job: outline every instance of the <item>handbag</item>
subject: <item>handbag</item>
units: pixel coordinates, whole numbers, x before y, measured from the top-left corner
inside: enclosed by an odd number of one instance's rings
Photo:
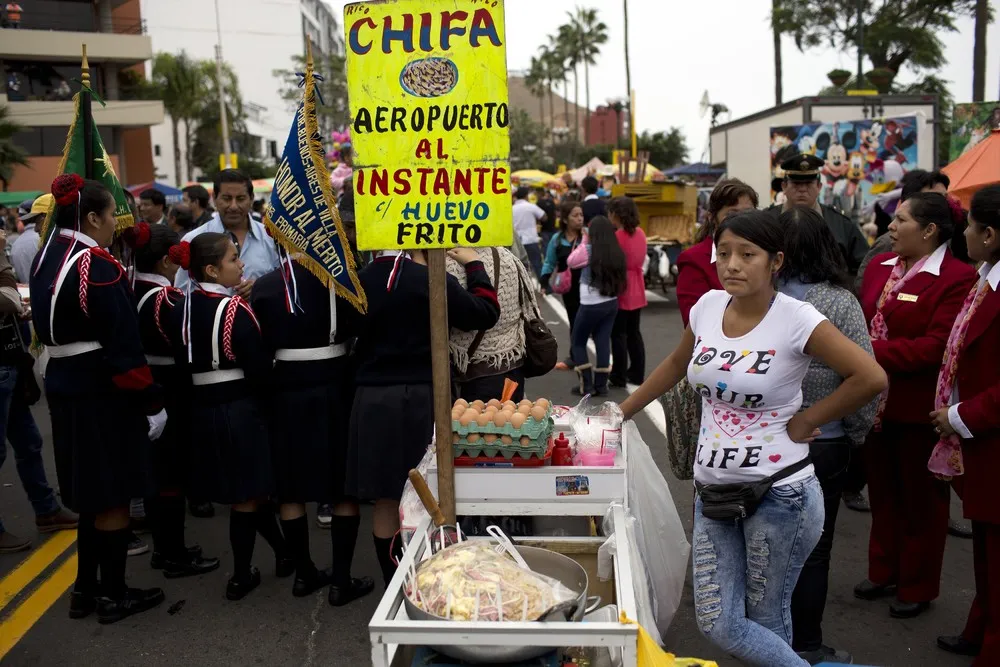
[[[702,411],[702,397],[695,391],[685,377],[660,398],[667,424],[666,440],[668,459],[672,472],[678,480],[692,480],[699,436]]]
[[[518,274],[518,300],[521,318],[523,323],[525,339],[525,357],[522,369],[526,378],[538,377],[546,374],[553,369],[558,361],[558,343],[554,335],[546,324],[536,304],[534,308],[533,317],[526,316],[524,310],[524,293],[525,287],[523,278],[519,269]]]
[[[730,521],[736,519],[747,519],[754,514],[760,502],[775,482],[803,469],[812,463],[810,457],[805,458],[779,471],[773,475],[754,482],[721,484],[702,484],[696,481],[695,486],[702,501],[702,513],[705,518],[722,521]]]
[[[35,359],[27,350],[20,322],[15,319],[12,323],[15,330],[17,340],[21,346],[15,350],[15,366],[17,370],[17,376],[15,381],[14,394],[28,406],[32,406],[39,402],[42,393],[34,374]]]
[[[565,270],[556,272],[550,281],[550,287],[553,293],[558,294],[564,294],[569,292],[572,288],[572,271],[568,266]],[[576,248],[579,241],[579,237],[571,246],[571,250]]]

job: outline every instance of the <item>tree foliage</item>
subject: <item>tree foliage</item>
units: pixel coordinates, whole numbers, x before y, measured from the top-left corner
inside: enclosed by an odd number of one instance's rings
[[[8,182],[12,177],[15,166],[28,166],[28,153],[13,141],[14,136],[25,128],[9,118],[9,106],[0,106],[0,181],[3,191],[8,191]]]
[[[321,132],[325,140],[331,131],[343,129],[350,121],[347,87],[345,55],[332,53],[328,55],[320,54],[314,64],[314,72],[322,78],[317,87],[322,99],[317,99],[317,114]],[[298,75],[305,72],[305,57],[296,54],[293,58],[293,69],[274,69],[271,74],[281,81],[280,95],[292,109],[296,108],[302,98],[302,88],[298,86],[302,78]]]
[[[947,62],[940,34],[957,31],[955,22],[958,17],[974,15],[976,0],[861,0],[864,29],[863,52],[874,68],[885,68],[897,75],[904,66],[917,73],[938,69]],[[857,0],[781,0],[773,4],[772,21],[781,32],[792,35],[800,50],[823,45],[850,52],[857,48],[859,33]]]
[[[544,144],[546,133],[544,125],[533,120],[526,110],[519,108],[511,108],[510,113],[509,135],[510,141],[510,161],[512,170],[535,168],[544,168],[548,166],[544,157],[545,151]]]
[[[688,159],[689,149],[682,131],[677,127],[671,127],[668,132],[654,132],[644,131],[637,138],[637,148],[641,151],[650,151],[649,162],[660,169],[668,169],[685,163]]]

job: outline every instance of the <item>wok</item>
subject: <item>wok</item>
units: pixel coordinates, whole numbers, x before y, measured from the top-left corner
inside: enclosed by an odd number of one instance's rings
[[[597,608],[601,601],[599,597],[587,598],[589,580],[587,573],[582,566],[567,556],[545,549],[535,547],[517,546],[518,551],[533,571],[557,580],[578,595],[571,602],[571,609],[567,610],[566,620],[580,622],[585,614]],[[554,647],[485,645],[479,646],[466,645],[430,646],[434,650],[446,656],[473,663],[499,663],[525,661],[541,656],[551,651]],[[448,619],[428,613],[415,605],[404,594],[404,603],[408,617],[413,620],[448,621]]]

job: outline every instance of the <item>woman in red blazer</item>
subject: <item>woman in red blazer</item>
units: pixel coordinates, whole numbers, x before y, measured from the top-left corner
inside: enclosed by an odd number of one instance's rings
[[[949,486],[927,470],[927,461],[939,438],[925,417],[933,408],[938,373],[953,323],[974,281],[975,271],[965,262],[964,217],[957,203],[953,206],[943,194],[919,193],[901,203],[889,228],[893,251],[873,258],[865,274],[860,296],[872,339],[875,357],[889,376],[889,387],[880,405],[874,428],[865,444],[872,522],[870,537],[868,578],[854,588],[856,598],[872,600],[896,593],[889,615],[898,618],[911,618],[923,612],[938,595],[948,519]]]
[[[957,435],[965,470],[961,477],[964,485],[963,504],[965,517],[972,521],[976,595],[966,626],[960,636],[938,638],[938,646],[947,651],[964,655],[978,655],[973,665],[982,667],[1000,665],[1000,503],[997,499],[996,471],[1000,466],[1000,376],[997,371],[996,352],[1000,347],[1000,184],[979,191],[973,198],[966,235],[970,258],[981,263],[978,280],[953,328],[949,351],[942,367],[942,380],[947,381],[946,370],[951,369],[950,400],[930,416],[942,439]]]
[[[676,296],[684,327],[688,326],[690,310],[704,294],[710,291],[723,289],[719,279],[715,261],[715,249],[713,241],[715,229],[730,213],[758,207],[758,197],[756,192],[748,185],[737,179],[726,179],[719,182],[711,193],[706,218],[699,229],[697,237],[698,242],[680,254],[677,260],[678,275],[676,282]]]

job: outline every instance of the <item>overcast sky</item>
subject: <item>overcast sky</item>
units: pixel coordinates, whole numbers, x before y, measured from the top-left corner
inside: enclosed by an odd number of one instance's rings
[[[727,104],[735,119],[774,105],[773,50],[769,22],[770,0],[629,0],[631,75],[636,94],[637,128],[657,131],[678,125],[687,136],[691,161],[698,161],[707,147],[709,120],[699,118],[699,100],[706,89],[712,101]],[[609,39],[591,73],[591,107],[626,94],[622,0],[506,0],[507,59],[510,70],[526,69],[537,50],[577,6],[596,7],[602,20],[609,26]],[[817,93],[828,81],[825,73],[836,67],[856,70],[856,53],[822,49],[800,53],[788,37],[783,41],[784,101]],[[942,72],[958,102],[971,101],[973,21],[969,18],[958,23],[960,32],[943,35],[948,61]],[[995,22],[988,29],[987,101],[1000,98],[1000,26]],[[579,104],[584,105],[584,81],[581,67]],[[346,2],[334,0],[328,3],[338,12]],[[912,80],[914,75],[904,70],[902,81]],[[570,100],[574,91],[570,82]]]

